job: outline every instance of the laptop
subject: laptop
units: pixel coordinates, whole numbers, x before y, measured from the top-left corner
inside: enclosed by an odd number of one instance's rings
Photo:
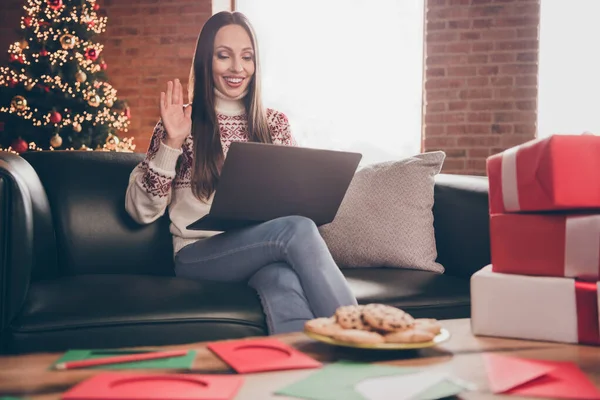
[[[209,213],[186,227],[190,230],[224,231],[256,225],[279,217],[295,215],[310,218],[318,226],[332,222],[335,217],[361,159],[362,155],[358,153],[249,142],[232,142],[222,169],[220,178]]]

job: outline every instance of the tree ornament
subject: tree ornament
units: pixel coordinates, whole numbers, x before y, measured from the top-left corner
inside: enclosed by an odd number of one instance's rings
[[[12,78],[11,77],[8,81],[8,86],[9,88],[13,88],[17,86],[18,82],[16,79]]]
[[[98,107],[100,104],[101,100],[99,96],[97,95],[91,95],[88,99],[88,104],[93,107]]]
[[[25,39],[21,39],[23,40],[19,41],[19,47],[23,50],[27,49],[29,48],[29,44],[27,40]]]
[[[124,113],[125,117],[129,119],[130,117],[131,119],[131,112],[129,107],[126,107]]]
[[[30,81],[25,84],[25,88],[27,91],[31,91],[35,86],[35,82],[34,81]]]
[[[110,108],[114,105],[113,100],[109,98],[105,101],[105,105]]]
[[[63,4],[62,0],[47,0],[47,3],[51,9],[55,10],[55,11],[59,9],[63,6]]]
[[[106,70],[107,68],[107,63],[103,61],[100,64],[101,71],[102,70]]]
[[[116,149],[120,142],[119,138],[111,133],[109,133],[107,138],[106,141],[106,148],[109,150],[116,150]]]
[[[31,27],[32,21],[32,17],[28,16],[24,18],[23,21],[26,27]]]
[[[15,139],[11,144],[12,149],[16,151],[16,152],[20,154],[25,153],[28,149],[28,145],[26,141],[19,137],[20,138]]]
[[[53,111],[50,116],[50,119],[51,123],[57,124],[61,122],[62,120],[62,116],[59,112],[55,111]]]
[[[74,123],[73,121],[73,130],[78,133],[82,131],[82,127],[81,124],[75,121]]]
[[[89,47],[91,48],[86,49],[85,54],[86,59],[93,61],[96,61],[98,57],[98,53],[96,50],[96,49]]]
[[[62,145],[63,141],[62,137],[57,133],[50,139],[50,145],[54,148],[58,148]]]
[[[16,97],[15,95],[11,101],[11,109],[15,110],[20,111],[24,110],[27,106],[27,101],[23,96],[17,95]]]
[[[48,51],[46,49],[42,49],[39,54],[40,54],[40,56],[44,57],[48,56]]]
[[[92,7],[92,8],[94,11],[98,11],[100,7],[97,3],[94,3]]]
[[[73,49],[75,47],[76,43],[76,39],[73,35],[69,34],[64,34],[59,38],[62,48],[65,50]]]
[[[81,70],[79,70],[75,75],[76,81],[80,83],[82,83],[86,81],[87,80],[87,76],[85,72]]]
[[[15,54],[10,54],[9,58],[9,62],[15,62],[19,61],[19,57]]]

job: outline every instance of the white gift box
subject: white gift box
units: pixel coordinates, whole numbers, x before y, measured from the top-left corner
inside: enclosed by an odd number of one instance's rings
[[[600,284],[593,282],[584,282],[569,278],[530,276],[499,273],[491,271],[493,266],[489,265],[474,274],[471,278],[471,328],[474,335],[480,335],[546,341],[600,345]]]

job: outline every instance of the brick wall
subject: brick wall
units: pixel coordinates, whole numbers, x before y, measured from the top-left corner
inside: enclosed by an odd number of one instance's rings
[[[485,159],[490,155],[534,138],[537,130],[537,97],[540,0],[426,0],[426,26],[423,137],[423,148],[427,151],[440,149],[448,153],[443,172],[452,173],[485,175]]]
[[[130,131],[126,136],[134,136],[138,152],[146,152],[153,128],[159,117],[158,103],[160,92],[166,90],[166,82],[178,77],[186,88],[197,37],[204,23],[212,14],[211,0],[99,0],[98,2],[108,18],[106,32],[99,40],[105,45],[104,56],[108,66],[107,72],[111,83],[118,91],[118,96],[128,101],[132,114]]]

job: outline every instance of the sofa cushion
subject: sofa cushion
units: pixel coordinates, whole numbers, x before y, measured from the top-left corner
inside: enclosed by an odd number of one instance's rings
[[[360,304],[377,303],[388,304],[402,309],[419,318],[434,318],[441,319],[468,318],[470,314],[470,280],[426,271],[390,268],[353,268],[342,270],[350,283],[352,289]]]
[[[179,278],[136,275],[120,275],[107,274],[75,276],[33,283],[30,287],[27,300],[20,314],[11,324],[10,350],[17,352],[42,351],[59,351],[75,348],[140,346],[185,343],[266,334],[266,325],[258,297],[249,287],[240,284],[206,283]]]
[[[439,173],[445,158],[445,153],[437,151],[420,154],[405,159],[368,165],[357,171],[342,202],[333,222],[320,227],[320,231],[335,261],[342,267],[395,267],[443,272],[443,266],[436,262],[437,255],[433,221],[433,213],[435,176]]]

